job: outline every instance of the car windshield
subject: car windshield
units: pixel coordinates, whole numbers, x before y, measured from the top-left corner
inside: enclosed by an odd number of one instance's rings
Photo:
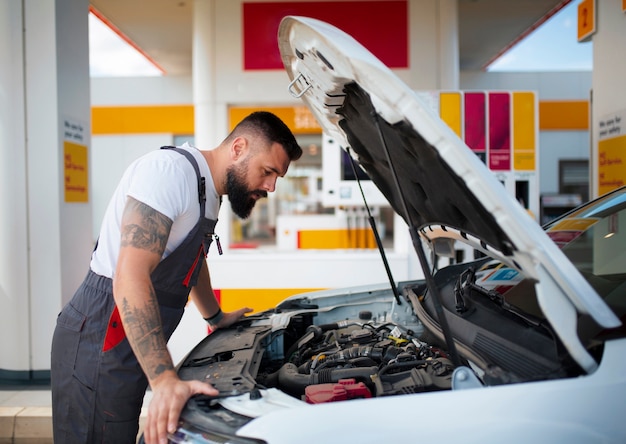
[[[596,329],[591,335],[589,327],[585,336],[589,338],[607,334],[623,336],[625,332],[624,321],[626,317],[626,187],[616,191],[585,205],[554,221],[544,227],[549,237],[558,244],[564,253],[622,321],[623,327],[609,331]],[[587,321],[582,321],[583,325],[590,323]]]
[[[545,227],[549,237],[558,244],[566,255],[600,295],[611,304],[617,302],[612,299],[623,299],[622,305],[626,304],[626,189],[622,189],[576,210]]]

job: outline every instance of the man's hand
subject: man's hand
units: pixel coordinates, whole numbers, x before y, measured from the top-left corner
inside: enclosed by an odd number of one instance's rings
[[[225,312],[221,320],[215,325],[211,324],[211,329],[215,330],[219,328],[226,328],[233,324],[242,318],[245,314],[253,311],[253,309],[246,307],[230,312]]]
[[[197,394],[202,394],[210,396],[215,396],[220,393],[209,384],[199,381],[183,381],[178,378],[174,371],[168,371],[155,380],[152,384],[152,388],[153,396],[148,409],[147,420],[144,429],[144,439],[146,444],[167,444],[168,440],[167,433],[174,433],[177,428],[180,414],[185,404],[190,397]]]

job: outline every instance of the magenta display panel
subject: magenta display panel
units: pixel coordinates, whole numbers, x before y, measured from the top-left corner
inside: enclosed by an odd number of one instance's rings
[[[511,170],[511,136],[510,109],[510,97],[509,93],[489,93],[489,137],[488,164],[490,169],[496,171],[507,171]]]
[[[485,93],[479,92],[467,92],[464,96],[464,139],[466,144],[483,160],[485,160],[486,142],[486,97]]]
[[[318,19],[334,25],[353,37],[390,68],[408,68],[408,8],[406,0],[394,1],[283,2],[257,2],[243,3],[243,61],[245,70],[284,69],[278,48],[277,35],[279,24],[283,17],[289,15],[305,16]]]

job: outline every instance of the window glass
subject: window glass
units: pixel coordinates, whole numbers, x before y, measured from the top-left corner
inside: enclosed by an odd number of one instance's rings
[[[591,205],[572,212],[568,217],[556,221],[547,227],[548,234],[561,248],[566,255],[601,296],[608,299],[617,291],[623,294],[626,286],[626,189],[599,200]],[[626,296],[622,296],[622,304],[626,305]]]

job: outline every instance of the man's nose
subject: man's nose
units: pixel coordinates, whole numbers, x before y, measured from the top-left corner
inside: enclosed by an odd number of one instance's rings
[[[271,177],[263,181],[262,185],[262,189],[265,191],[270,192],[274,192],[277,179],[277,177]]]

